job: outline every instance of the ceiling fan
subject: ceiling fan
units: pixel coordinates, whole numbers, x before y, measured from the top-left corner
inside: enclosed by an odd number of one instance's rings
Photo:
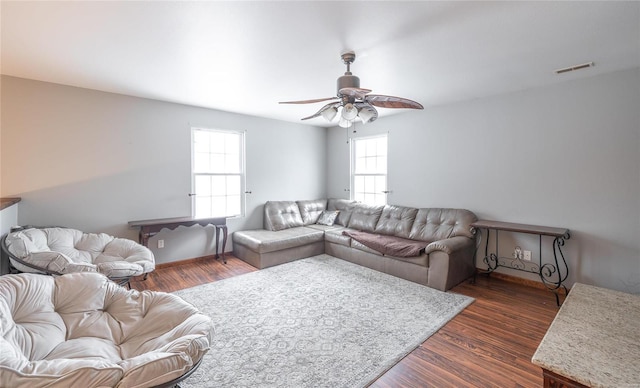
[[[375,107],[394,108],[423,109],[421,104],[405,98],[374,94],[369,94],[371,89],[360,88],[360,82],[359,78],[351,73],[350,66],[355,60],[356,56],[354,52],[350,51],[341,54],[342,60],[347,67],[345,74],[337,79],[337,97],[332,97],[308,100],[279,102],[282,104],[306,104],[327,101],[334,101],[327,104],[314,114],[310,116],[302,118],[302,121],[321,116],[330,121],[334,119],[340,110],[340,117],[339,126],[346,128],[351,126],[355,120],[359,118],[363,123],[372,122],[377,119],[378,113]]]

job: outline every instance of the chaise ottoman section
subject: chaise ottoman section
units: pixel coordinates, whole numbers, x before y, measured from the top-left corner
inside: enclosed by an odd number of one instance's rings
[[[296,227],[275,231],[262,229],[258,230],[236,231],[233,235],[233,244],[234,254],[255,267],[261,269],[324,253],[324,231],[309,227]]]

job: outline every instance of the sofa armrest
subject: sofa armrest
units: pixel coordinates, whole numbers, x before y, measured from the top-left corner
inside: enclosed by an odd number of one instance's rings
[[[473,244],[473,240],[467,237],[463,236],[458,236],[449,238],[432,242],[425,249],[425,253],[428,254],[435,251],[442,251],[450,255],[454,252],[461,249],[465,249],[469,244]]]
[[[426,247],[425,252],[428,256],[429,270],[427,284],[430,287],[445,291],[474,275],[475,271],[475,239],[471,239],[463,236],[458,236],[433,242]]]

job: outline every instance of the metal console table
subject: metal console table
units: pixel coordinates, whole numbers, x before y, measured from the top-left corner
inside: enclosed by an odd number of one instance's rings
[[[161,230],[165,228],[171,230],[175,229],[180,226],[189,226],[198,225],[202,226],[213,225],[215,228],[215,259],[222,257],[224,264],[227,263],[224,250],[227,242],[228,232],[226,222],[226,218],[222,217],[206,218],[178,217],[176,218],[155,219],[149,220],[131,221],[127,222],[130,227],[136,227],[140,228],[139,235],[139,241],[142,245],[147,246],[149,238],[155,235]],[[220,256],[218,253],[220,232],[222,232],[223,239]]]
[[[485,255],[483,262],[488,266],[487,273],[491,273],[499,267],[503,267],[531,273],[537,273],[545,287],[555,294],[557,305],[560,306],[559,293],[560,289],[564,289],[566,295],[568,291],[564,283],[568,276],[569,269],[561,248],[570,237],[569,229],[512,223],[497,221],[479,220],[470,226],[480,229],[487,229],[487,234],[485,244]],[[498,236],[500,231],[539,235],[539,254],[538,263],[524,260],[520,258],[503,257],[499,256]],[[542,244],[543,236],[552,237],[553,262],[542,263]],[[489,253],[490,230],[495,230],[495,252]]]

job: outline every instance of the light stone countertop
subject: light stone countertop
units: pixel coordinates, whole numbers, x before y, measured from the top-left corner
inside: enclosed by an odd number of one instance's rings
[[[532,358],[532,363],[553,372],[590,387],[640,387],[640,296],[582,284],[575,283]]]

